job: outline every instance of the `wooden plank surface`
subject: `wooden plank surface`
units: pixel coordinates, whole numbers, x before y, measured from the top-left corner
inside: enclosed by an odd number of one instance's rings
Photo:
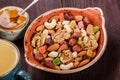
[[[66,7],[75,7],[79,8],[94,7],[99,7],[103,10],[106,21],[106,27],[108,35],[108,42],[107,47],[104,54],[100,60],[95,64],[89,68],[80,72],[79,72],[72,74],[62,75],[45,72],[34,68],[30,66],[25,62],[24,57],[23,39],[23,38],[14,42],[19,48],[21,52],[21,57],[22,69],[26,70],[29,74],[30,73],[33,79],[34,80],[120,80],[120,35],[120,1],[118,0],[39,0],[39,2],[37,3],[28,10],[28,12],[30,16],[30,23],[38,16],[43,13],[47,11],[55,8]],[[33,0],[0,0],[0,8],[4,7],[5,6],[18,6],[24,8]]]

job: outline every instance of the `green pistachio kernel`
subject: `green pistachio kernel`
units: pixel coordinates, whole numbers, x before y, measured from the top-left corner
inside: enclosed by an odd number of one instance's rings
[[[58,57],[54,59],[53,62],[55,65],[59,65],[60,63],[60,57],[59,59]]]
[[[99,31],[99,27],[98,26],[94,26],[96,27],[93,27],[94,33],[97,33]]]

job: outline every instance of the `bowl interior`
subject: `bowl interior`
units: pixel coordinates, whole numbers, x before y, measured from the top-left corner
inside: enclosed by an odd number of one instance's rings
[[[29,27],[26,32],[24,39],[24,43],[25,53],[26,61],[31,65],[34,67],[50,72],[57,73],[61,73],[63,74],[68,73],[72,73],[83,70],[84,69],[90,66],[96,62],[101,56],[103,53],[104,52],[102,48],[104,48],[105,44],[104,45],[105,41],[105,36],[106,38],[105,34],[106,35],[104,31],[105,31],[104,28],[104,20],[103,15],[100,9],[98,8],[88,8],[84,9],[70,8],[59,8],[61,9],[57,9],[49,11],[41,15],[34,20]],[[82,67],[66,71],[58,71],[51,69],[48,68],[43,66],[35,60],[33,55],[32,53],[33,49],[31,43],[31,37],[32,39],[34,32],[35,34],[35,29],[40,25],[44,23],[46,21],[53,16],[57,15],[61,13],[65,13],[63,12],[70,12],[74,15],[72,16],[79,15],[85,16],[89,18],[91,24],[92,23],[94,25],[98,25],[100,27],[101,35],[100,33],[100,38],[98,42],[99,44],[97,51],[97,56],[90,62],[86,65]]]

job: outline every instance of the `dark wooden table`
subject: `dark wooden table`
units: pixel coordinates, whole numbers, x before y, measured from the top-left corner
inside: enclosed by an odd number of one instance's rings
[[[108,36],[108,42],[107,47],[104,53],[104,54],[100,60],[95,64],[89,68],[80,72],[79,72],[72,74],[63,75],[50,73],[39,70],[32,67],[28,65],[25,61],[24,55],[23,38],[14,42],[19,48],[21,52],[21,55],[22,69],[26,70],[32,76],[32,80],[120,80],[120,1],[118,0],[39,0],[39,2],[37,3],[28,10],[28,12],[30,16],[30,23],[38,16],[43,13],[47,11],[55,8],[66,7],[76,7],[80,8],[93,7],[99,7],[103,10],[106,21],[106,25]],[[0,8],[7,6],[18,6],[24,8],[33,0],[0,0]]]

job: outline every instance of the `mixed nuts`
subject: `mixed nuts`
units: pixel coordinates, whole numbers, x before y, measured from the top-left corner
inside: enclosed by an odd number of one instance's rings
[[[92,24],[88,18],[88,17],[80,15],[73,16],[73,14],[69,12],[70,13],[66,12],[65,13],[61,13],[58,15],[53,16],[43,24],[38,26],[36,29],[36,31],[31,40],[31,44],[34,49],[33,52],[34,58],[41,64],[49,68],[57,70],[67,70],[77,68],[85,65],[91,61],[96,55],[96,51],[98,47],[98,42],[100,35],[100,30],[99,26],[95,25]]]

